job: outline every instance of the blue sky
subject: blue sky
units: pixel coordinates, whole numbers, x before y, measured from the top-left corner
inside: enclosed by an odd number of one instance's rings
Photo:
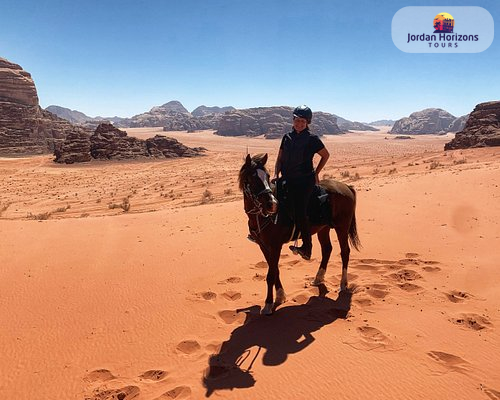
[[[497,38],[485,52],[465,54],[415,54],[402,52],[392,43],[391,24],[394,15],[401,7],[442,5],[442,1],[413,1],[263,0],[156,0],[44,1],[0,0],[0,56],[19,64],[33,76],[42,108],[54,104],[81,111],[91,116],[132,116],[172,100],[180,100],[190,112],[199,105],[245,107],[308,104],[312,109],[334,113],[350,120],[369,122],[378,119],[397,119],[428,107],[443,108],[457,116],[470,112],[477,103],[500,99],[500,44]],[[445,3],[454,6],[480,6],[489,11],[495,21],[500,21],[500,2],[496,0],[471,1],[453,0]]]

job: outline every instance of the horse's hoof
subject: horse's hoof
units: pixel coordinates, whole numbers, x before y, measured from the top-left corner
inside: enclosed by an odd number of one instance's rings
[[[286,302],[286,296],[284,290],[285,289],[278,289],[276,292],[276,299],[274,303],[274,308],[275,308],[282,304]]]
[[[263,309],[262,308],[261,313],[262,315],[266,315],[268,316],[273,314],[273,308],[274,304],[272,303],[265,303],[265,305]]]
[[[326,270],[322,269],[319,269],[317,274],[313,282],[312,281],[312,286],[318,286],[325,283],[325,278]]]

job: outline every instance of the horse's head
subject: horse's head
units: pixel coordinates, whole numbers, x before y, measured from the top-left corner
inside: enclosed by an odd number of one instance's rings
[[[265,167],[268,158],[268,154],[259,154],[252,157],[248,154],[245,161],[240,170],[239,177],[239,187],[244,192],[245,201],[253,207],[245,210],[249,213],[260,214],[264,216],[268,216],[276,213],[278,208],[278,203],[271,190],[269,180],[269,174]]]

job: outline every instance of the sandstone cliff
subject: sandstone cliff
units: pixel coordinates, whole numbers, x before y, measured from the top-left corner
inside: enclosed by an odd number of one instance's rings
[[[30,74],[18,65],[0,57],[0,154],[9,156],[18,155],[28,155],[49,153],[53,151],[57,142],[65,139],[67,135],[85,133],[86,129],[73,126],[68,122],[40,108],[35,84]]]
[[[468,118],[464,129],[460,132],[456,133],[455,138],[445,145],[445,150],[456,149],[460,149],[473,147],[500,146],[500,101],[492,101],[478,104]]]

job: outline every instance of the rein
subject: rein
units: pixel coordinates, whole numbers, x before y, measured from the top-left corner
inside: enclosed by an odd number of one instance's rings
[[[264,189],[257,194],[252,193],[249,183],[243,189],[244,194],[250,198],[252,202],[254,207],[250,210],[245,210],[246,215],[253,215],[256,217],[257,227],[257,231],[255,232],[258,236],[271,222],[276,224],[278,215],[278,212],[275,215],[274,221],[272,217],[274,215],[264,213],[262,207],[262,203],[257,198],[263,194],[268,194],[272,193],[272,190],[268,188]],[[264,219],[263,223],[261,226],[260,218]]]

